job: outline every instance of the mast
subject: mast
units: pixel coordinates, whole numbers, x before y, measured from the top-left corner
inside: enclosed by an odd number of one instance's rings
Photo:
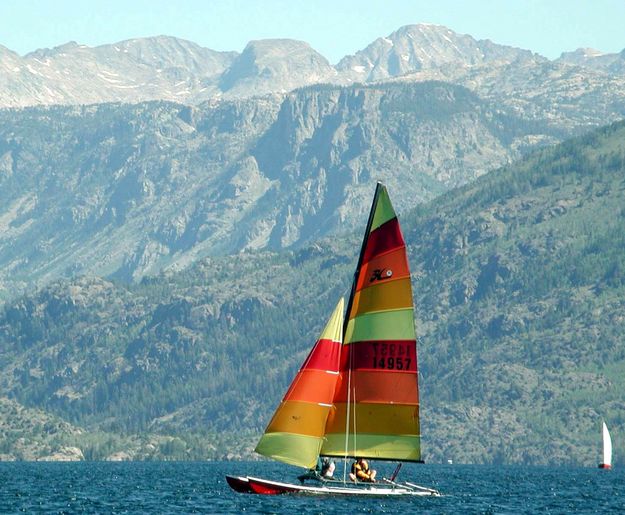
[[[371,229],[380,191],[382,187],[382,183],[378,180],[376,187],[365,231],[355,272],[346,312],[343,323],[342,340],[344,343],[349,316],[351,311],[360,273],[362,263],[369,234]],[[352,388],[351,380],[352,376],[351,372],[353,367],[353,347],[349,346],[349,353],[348,380],[348,393],[346,411],[345,440],[345,447],[344,458],[347,459],[349,452],[348,446],[349,442],[351,411],[350,409],[353,401],[355,409],[355,388]],[[344,472],[344,477],[347,469],[347,465],[345,461]],[[354,427],[355,425],[355,413],[354,411]],[[354,430],[354,441],[356,437]]]

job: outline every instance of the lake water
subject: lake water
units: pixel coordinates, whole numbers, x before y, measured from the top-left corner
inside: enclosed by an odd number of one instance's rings
[[[625,513],[625,474],[619,469],[608,471],[590,468],[553,468],[506,466],[428,465],[405,465],[400,475],[400,479],[439,489],[445,496],[438,498],[347,498],[291,496],[264,496],[236,493],[229,488],[224,479],[224,474],[260,476],[278,480],[293,479],[299,470],[278,464],[263,462],[170,462],[98,463],[83,462],[79,463],[0,463],[0,513],[225,513],[276,514],[430,513]],[[393,466],[376,464],[380,475],[390,475]]]

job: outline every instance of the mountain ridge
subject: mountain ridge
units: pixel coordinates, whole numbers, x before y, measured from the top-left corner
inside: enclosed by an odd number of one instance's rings
[[[19,107],[41,104],[80,104],[118,101],[135,103],[150,100],[167,100],[195,105],[209,99],[242,98],[270,93],[288,92],[297,87],[327,82],[343,85],[355,82],[372,82],[391,79],[412,74],[414,80],[419,72],[455,68],[453,73],[445,72],[446,79],[456,81],[476,66],[490,65],[486,73],[491,75],[496,67],[508,66],[507,74],[521,66],[537,66],[549,62],[580,68],[588,74],[606,73],[622,82],[624,69],[618,54],[598,56],[586,59],[575,59],[563,54],[559,59],[552,61],[532,52],[456,33],[446,27],[427,24],[416,24],[401,27],[386,37],[379,38],[360,51],[344,57],[334,66],[305,42],[285,39],[251,41],[242,52],[219,52],[204,48],[192,42],[169,36],[137,38],[91,48],[74,42],[49,49],[40,49],[21,57],[8,49],[0,54],[0,106]]]

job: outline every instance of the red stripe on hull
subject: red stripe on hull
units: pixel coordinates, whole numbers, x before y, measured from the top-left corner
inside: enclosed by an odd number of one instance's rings
[[[226,475],[226,480],[229,486],[234,490],[240,493],[252,493],[253,491],[250,486],[249,482],[247,478],[230,476]]]
[[[287,493],[297,492],[301,490],[295,488],[290,488],[286,486],[278,485],[271,483],[267,482],[263,482],[255,479],[249,479],[250,486],[254,493],[265,495],[279,495]]]
[[[610,469],[612,468],[611,465],[607,464],[602,464],[604,463],[598,465],[600,466],[597,466],[601,469]]]

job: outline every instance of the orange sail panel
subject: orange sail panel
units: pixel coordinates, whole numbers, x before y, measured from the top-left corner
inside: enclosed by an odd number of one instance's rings
[[[337,384],[333,407],[326,425],[326,436],[321,451],[322,455],[341,456],[345,455],[381,459],[420,461],[419,395],[418,391],[416,338],[411,283],[405,244],[397,218],[385,187],[378,183],[367,226],[344,323],[340,376]]]
[[[258,453],[283,462],[308,468],[315,467],[324,436],[326,421],[331,410],[337,380],[339,376],[344,304],[342,298],[337,305],[324,330],[296,376],[255,449]]]

